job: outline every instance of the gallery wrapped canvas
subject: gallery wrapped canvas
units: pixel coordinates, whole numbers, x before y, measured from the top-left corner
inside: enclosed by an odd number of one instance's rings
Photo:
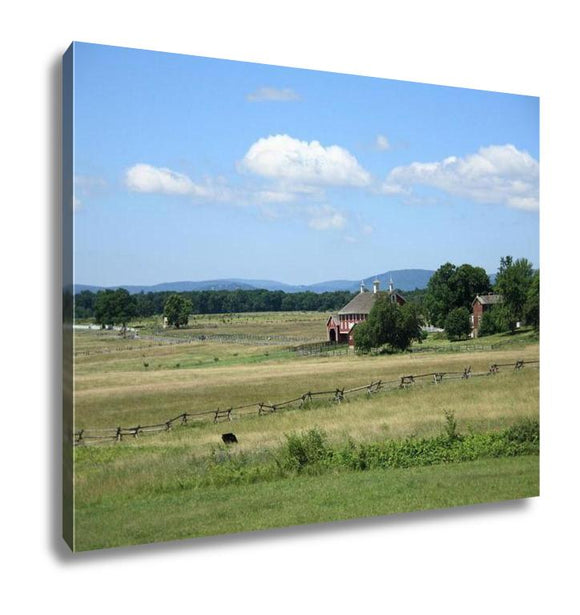
[[[535,97],[73,42],[63,58],[63,533],[72,550],[81,551],[460,506],[539,495],[539,99]]]

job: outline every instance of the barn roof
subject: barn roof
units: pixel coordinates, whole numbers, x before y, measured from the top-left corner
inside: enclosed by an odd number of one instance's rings
[[[490,294],[477,295],[472,304],[478,301],[483,305],[492,305],[504,302],[503,301],[503,296],[499,294],[494,294],[488,293]]]
[[[377,293],[364,291],[366,292],[361,292],[357,295],[337,313],[340,314],[369,314],[376,300],[380,296],[387,296],[391,294],[388,292],[379,292]],[[395,292],[393,294],[398,296],[405,300],[402,296]]]

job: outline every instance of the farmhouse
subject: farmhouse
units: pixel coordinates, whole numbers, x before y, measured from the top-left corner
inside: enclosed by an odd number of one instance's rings
[[[391,278],[389,285],[389,289],[387,292],[379,291],[380,281],[376,278],[373,283],[373,291],[369,292],[365,287],[364,282],[361,282],[360,292],[346,305],[336,314],[331,315],[327,321],[327,327],[328,341],[332,342],[341,343],[348,342],[350,347],[354,347],[353,329],[357,324],[366,320],[375,302],[379,296],[388,296],[390,300],[402,306],[406,301],[403,296],[396,292],[393,287],[393,282]]]
[[[472,330],[471,337],[477,337],[483,314],[493,306],[502,303],[503,299],[502,295],[496,294],[488,293],[476,296],[476,297],[472,303],[471,326]]]

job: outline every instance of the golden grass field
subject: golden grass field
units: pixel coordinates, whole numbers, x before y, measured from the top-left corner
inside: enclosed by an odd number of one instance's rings
[[[320,428],[331,443],[369,442],[440,435],[445,426],[445,412],[453,412],[459,433],[500,431],[526,418],[539,418],[539,368],[529,365],[518,371],[502,367],[497,375],[414,385],[407,389],[390,388],[369,398],[362,392],[339,404],[330,402],[331,394],[304,408],[292,407],[259,417],[256,406],[232,415],[234,420],[214,424],[211,416],[159,433],[79,447],[75,449],[75,486],[76,550],[286,525],[538,495],[538,458],[490,459],[456,465],[361,473],[347,472],[310,477],[300,475],[253,484],[185,488],[216,453],[248,456],[250,463],[268,463],[282,450],[288,434]],[[258,402],[278,403],[312,391],[352,388],[378,380],[395,381],[404,375],[437,372],[460,372],[469,365],[473,372],[486,372],[491,364],[539,360],[539,344],[531,337],[522,336],[517,344],[503,338],[501,349],[465,352],[434,352],[372,356],[300,356],[281,345],[237,344],[201,341],[167,344],[168,335],[124,339],[115,332],[75,331],[75,430],[112,428],[162,423],[179,415]],[[284,335],[290,321],[294,331],[308,331],[311,340],[319,340],[326,324],[325,313],[285,314],[248,316],[246,322],[257,336],[261,319],[267,323],[268,335]],[[214,331],[224,335],[241,326],[238,319],[213,317]],[[221,433],[234,431],[240,443],[227,452],[221,441]],[[174,336],[187,338],[192,329],[172,332]],[[299,495],[304,490],[312,490],[310,504]]]
[[[247,335],[269,336],[276,335],[291,337],[307,338],[313,341],[324,341],[326,337],[325,322],[330,314],[315,312],[295,311],[297,312],[255,312],[228,314],[200,314],[190,316],[189,323],[186,328],[178,329],[162,329],[162,320],[160,316],[148,318],[134,324],[138,327],[142,328],[144,333],[161,333],[165,335],[177,337],[196,335],[209,335],[220,333]]]
[[[75,429],[126,427],[162,423],[178,415],[238,406],[261,401],[271,404],[294,398],[306,392],[356,387],[376,380],[393,381],[407,374],[462,371],[469,364],[474,372],[487,371],[491,363],[513,363],[517,360],[538,360],[538,343],[499,350],[468,353],[435,353],[370,356],[347,355],[324,357],[299,356],[279,347],[197,342],[152,346],[144,339],[124,340],[113,332],[83,332],[75,335]],[[416,386],[414,390],[381,392],[371,400],[359,395],[347,403],[329,405],[307,411],[290,410],[271,416],[253,416],[233,421],[236,431],[253,433],[241,443],[242,447],[265,443],[285,431],[315,423],[334,433],[350,433],[366,438],[379,434],[393,437],[413,433],[429,433],[439,425],[444,409],[456,409],[459,421],[484,426],[521,416],[538,415],[538,369],[531,367],[516,374],[506,368],[496,376],[462,381],[443,382],[440,386]],[[208,422],[191,429],[182,429],[158,438],[166,443],[187,438],[196,449],[215,440],[224,426]],[[276,334],[284,329],[287,315],[281,314],[274,329],[273,317],[269,314],[270,330]],[[309,326],[316,318],[320,328],[324,328],[325,314],[304,315]],[[258,414],[253,408],[243,411]],[[230,328],[222,325],[220,332]]]

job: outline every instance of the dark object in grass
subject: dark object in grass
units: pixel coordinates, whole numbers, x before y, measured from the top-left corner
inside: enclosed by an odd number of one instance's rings
[[[222,434],[222,439],[225,444],[239,443],[234,433],[224,433],[226,434]]]

